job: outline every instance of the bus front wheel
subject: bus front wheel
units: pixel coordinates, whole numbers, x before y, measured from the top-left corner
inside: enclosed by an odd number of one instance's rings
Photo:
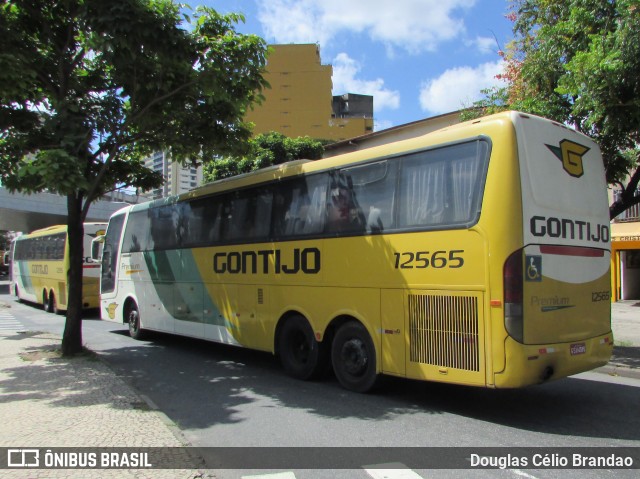
[[[135,303],[132,303],[128,306],[125,318],[128,321],[129,333],[132,338],[138,340],[143,339],[144,335],[144,330],[140,326],[140,316],[138,308]]]
[[[335,374],[339,382],[344,388],[355,392],[363,393],[371,390],[376,384],[378,377],[376,370],[376,356],[374,344],[365,327],[357,321],[351,321],[342,325],[337,331],[332,344],[332,362]]]
[[[313,331],[306,318],[300,315],[296,315],[287,319],[282,328],[279,335],[278,348],[280,359],[284,369],[292,377],[303,380],[308,380],[316,377],[320,375],[322,371],[326,370],[327,356],[325,352],[326,346],[315,339]]]

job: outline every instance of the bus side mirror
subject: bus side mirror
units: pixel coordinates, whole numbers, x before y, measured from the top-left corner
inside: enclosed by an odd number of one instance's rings
[[[91,247],[91,257],[93,261],[98,262],[101,260],[105,239],[105,235],[100,235],[92,240]]]

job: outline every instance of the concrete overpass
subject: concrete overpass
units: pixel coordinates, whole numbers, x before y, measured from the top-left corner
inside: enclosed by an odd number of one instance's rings
[[[67,211],[66,198],[58,195],[47,193],[41,193],[29,195],[17,193],[11,193],[4,188],[0,188],[0,230],[27,232],[50,226],[67,223]],[[123,202],[99,201],[91,205],[86,222],[106,222],[113,213],[128,204]]]

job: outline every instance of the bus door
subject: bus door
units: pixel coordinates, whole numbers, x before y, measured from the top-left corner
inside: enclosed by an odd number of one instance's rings
[[[124,213],[112,217],[107,228],[102,255],[102,261],[100,281],[100,293],[101,315],[102,319],[113,320],[120,320],[121,316],[116,316],[116,307],[113,300],[116,296],[118,287],[119,261],[120,242],[125,219],[126,215]]]

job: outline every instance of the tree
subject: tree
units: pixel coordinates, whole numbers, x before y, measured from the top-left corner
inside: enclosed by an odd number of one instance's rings
[[[239,156],[229,156],[217,159],[204,166],[204,181],[213,181],[260,169],[265,167],[299,159],[306,159],[313,160],[322,158],[324,150],[322,142],[308,137],[290,138],[277,132],[271,132],[258,135],[250,141],[250,148],[247,154]]]
[[[548,0],[512,0],[512,10],[510,17],[514,22],[515,39],[503,54],[506,67],[503,77],[509,83],[504,89],[496,88],[485,91],[487,98],[475,104],[466,116],[504,109],[515,109],[541,115],[572,126],[593,138],[601,147],[609,184],[618,184],[623,193],[610,206],[611,219],[640,201],[640,196],[635,196],[640,178],[640,54],[640,0],[574,0],[567,2]],[[622,182],[629,177],[625,186]]]
[[[11,191],[37,192],[46,190],[66,196],[67,200],[70,257],[68,309],[62,343],[62,354],[71,355],[82,350],[81,313],[83,223],[92,202],[117,185],[148,189],[159,186],[163,180],[161,176],[144,167],[142,158],[157,150],[169,151],[175,161],[195,163],[220,154],[236,154],[246,148],[251,129],[241,121],[249,105],[260,98],[260,91],[266,84],[262,76],[266,60],[266,44],[258,36],[238,34],[233,27],[243,17],[235,14],[221,15],[209,8],[190,9],[171,0],[3,0],[0,5],[0,181]]]

